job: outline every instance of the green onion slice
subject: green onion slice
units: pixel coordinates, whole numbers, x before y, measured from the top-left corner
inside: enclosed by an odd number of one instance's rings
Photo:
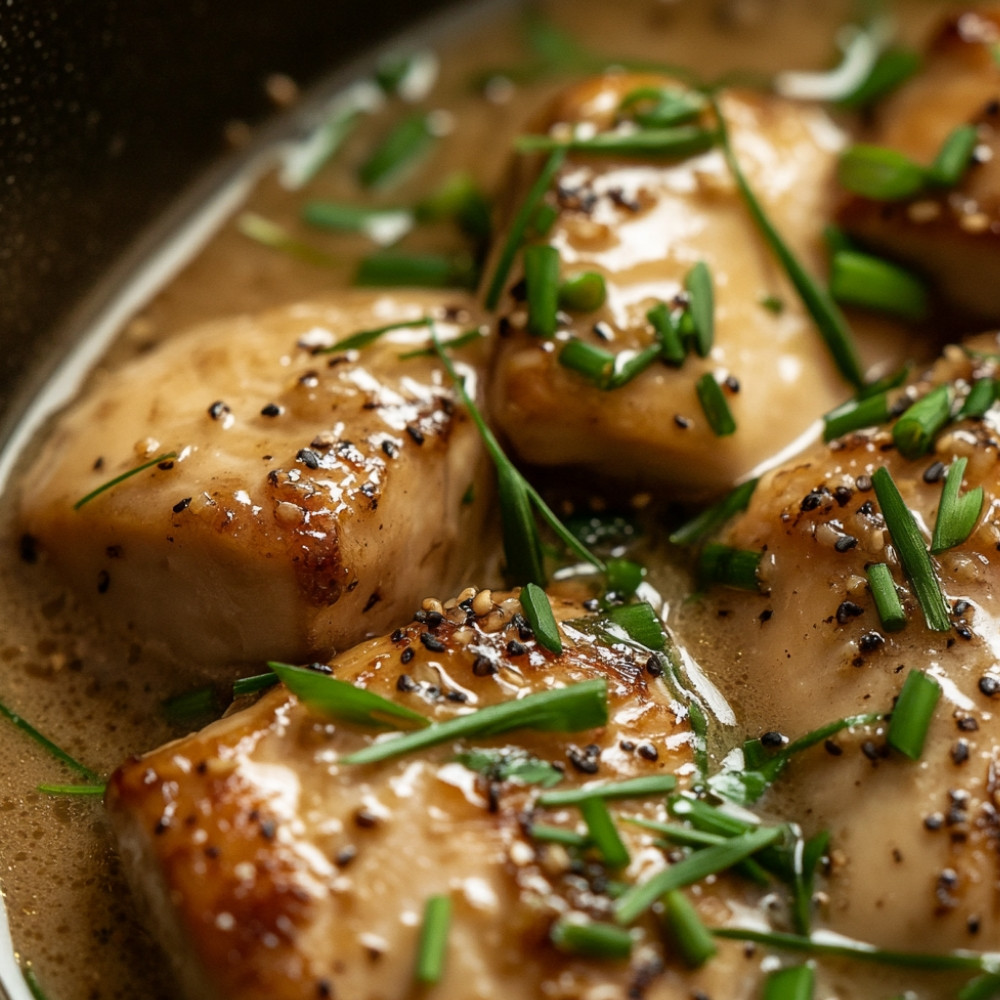
[[[902,200],[913,196],[924,188],[927,177],[925,168],[900,152],[883,147],[865,144],[857,144],[845,151],[839,160],[837,174],[840,184],[847,190],[860,196],[879,201]]]
[[[971,162],[978,140],[978,128],[971,124],[961,124],[951,131],[944,141],[927,173],[929,182],[946,187],[953,187],[959,183]]]
[[[703,588],[716,584],[745,590],[756,591],[761,590],[758,571],[762,556],[760,551],[740,549],[718,543],[710,543],[705,545],[698,557],[696,572],[699,586]]]
[[[817,326],[840,372],[853,386],[860,388],[864,383],[860,362],[850,329],[833,300],[823,288],[808,272],[791,250],[767,215],[745,177],[730,143],[727,126],[717,102],[712,102],[718,123],[721,147],[741,195],[765,240],[782,266]]]
[[[681,125],[670,128],[643,129],[626,131],[604,132],[591,136],[562,138],[544,135],[523,135],[516,140],[515,149],[521,153],[544,151],[573,151],[601,155],[629,156],[683,159],[705,152],[715,144],[716,135],[714,131],[696,126]]]
[[[523,241],[526,229],[543,197],[561,166],[565,158],[565,150],[555,150],[549,157],[529,191],[516,214],[508,232],[507,238],[502,248],[491,280],[485,296],[485,305],[488,311],[495,310],[517,252]]]
[[[836,301],[889,314],[910,322],[920,322],[926,318],[928,311],[928,297],[925,283],[912,273],[899,265],[873,255],[853,250],[845,250],[835,253],[832,259],[829,283],[831,294]]]
[[[662,650],[667,642],[662,620],[648,601],[642,601],[632,604],[615,606],[607,610],[603,616],[605,621],[621,630],[635,643],[646,649],[653,651]]]
[[[698,544],[714,534],[733,517],[746,509],[760,479],[753,477],[735,488],[721,500],[678,528],[670,534],[669,539],[675,545],[686,546]]]
[[[889,567],[884,563],[874,563],[867,566],[866,571],[871,591],[882,626],[888,632],[900,631],[906,625],[906,615]]]
[[[554,337],[557,327],[560,257],[557,247],[546,244],[527,246],[523,252],[523,261],[528,311],[528,330],[537,337],[549,338]]]
[[[52,756],[81,775],[91,783],[98,784],[101,780],[97,773],[78,761],[68,753],[40,732],[20,715],[9,708],[4,704],[0,702],[0,714],[27,735]]]
[[[436,895],[428,898],[425,904],[419,941],[415,973],[415,979],[421,984],[431,984],[439,982],[443,974],[448,942],[448,935],[451,918],[451,898],[446,895]]]
[[[473,737],[487,737],[522,728],[546,731],[573,732],[606,725],[608,719],[607,696],[607,682],[602,678],[581,682],[567,687],[532,693],[520,699],[490,706],[431,725],[423,729],[382,740],[343,758],[341,763],[352,764],[371,763],[414,752],[451,740]]]
[[[541,842],[554,843],[573,849],[582,849],[589,845],[589,840],[587,836],[568,829],[549,825],[532,823],[529,828],[529,836],[533,839]]]
[[[470,751],[458,754],[455,759],[465,767],[486,777],[489,781],[498,782],[514,780],[523,784],[535,784],[545,788],[549,788],[563,781],[563,773],[549,763],[516,748],[497,749],[489,748],[477,748]]]
[[[430,117],[423,112],[406,117],[390,131],[358,170],[358,178],[365,187],[382,187],[398,177],[404,170],[413,166],[416,161],[426,153],[434,140],[434,134],[430,126]]]
[[[951,409],[953,398],[953,389],[951,385],[944,384],[936,387],[910,406],[899,418],[893,428],[893,440],[899,450],[906,458],[915,459],[930,451],[936,435],[951,420]]]
[[[867,77],[853,90],[839,99],[837,103],[846,110],[858,110],[870,106],[891,92],[916,73],[922,62],[920,55],[916,51],[895,47],[891,47],[880,54]]]
[[[604,799],[591,797],[580,800],[579,807],[588,831],[589,842],[597,849],[607,867],[613,869],[625,868],[629,864],[630,856],[628,850],[617,829]]]
[[[550,933],[550,938],[555,947],[564,952],[583,955],[589,958],[598,958],[623,960],[630,956],[632,948],[632,939],[628,930],[614,925],[596,922],[576,920],[568,918],[561,918],[554,924]]]
[[[891,415],[888,391],[859,399],[852,399],[824,415],[824,442],[829,442],[845,434],[866,428],[880,425],[888,421]]]
[[[711,933],[702,922],[694,906],[684,893],[679,890],[671,890],[664,895],[663,900],[665,925],[669,937],[684,961],[690,968],[698,968],[717,953],[717,947]]]
[[[689,297],[688,310],[694,329],[694,345],[696,353],[701,357],[707,357],[714,340],[714,293],[711,273],[705,261],[698,261],[688,272],[685,278],[685,287]]]
[[[543,589],[529,581],[521,590],[520,601],[522,608],[539,644],[553,653],[561,654],[563,650],[562,638],[554,616],[549,598]]]
[[[660,871],[644,882],[632,886],[615,902],[615,920],[620,924],[631,924],[666,892],[689,885],[726,870],[777,841],[785,833],[782,827],[759,828],[732,838],[723,844],[706,848]]]
[[[887,744],[913,760],[918,760],[922,754],[932,716],[941,694],[941,687],[936,680],[920,670],[911,669],[905,680],[891,717],[887,735]]]
[[[558,304],[571,312],[593,312],[601,308],[606,300],[607,292],[605,279],[599,271],[584,271],[565,280],[559,287]]]
[[[536,805],[543,808],[556,808],[579,805],[591,799],[616,800],[666,795],[676,787],[676,778],[672,775],[654,775],[603,783],[576,788],[551,791],[542,793],[536,801]]]
[[[106,784],[57,784],[45,783],[37,786],[37,791],[50,795],[63,796],[102,797],[106,790]]]
[[[233,699],[256,693],[274,686],[279,681],[274,671],[238,679],[233,684]]]
[[[138,474],[159,464],[177,457],[177,452],[171,451],[160,454],[156,457],[109,480],[73,503],[73,510],[78,510],[96,497]]]
[[[644,566],[632,560],[624,558],[612,557],[606,560],[607,578],[607,591],[620,597],[628,597],[634,595],[646,575],[646,570]]]
[[[709,426],[717,437],[732,435],[736,429],[736,423],[731,412],[726,398],[720,385],[711,373],[706,373],[698,379],[696,386],[696,392]]]
[[[763,1000],[813,1000],[815,974],[811,965],[800,965],[786,967],[769,973],[765,981],[763,996]]]
[[[679,323],[672,310],[664,302],[659,302],[647,311],[646,317],[652,326],[660,344],[662,358],[666,363],[677,366],[682,364],[686,356],[686,347],[683,339],[680,334]]]
[[[362,349],[378,340],[388,333],[397,330],[411,328],[428,327],[432,321],[426,315],[415,319],[399,321],[368,330],[359,331],[345,338],[330,346],[316,352],[320,354],[330,354]]]
[[[402,723],[429,726],[429,720],[418,712],[384,698],[377,694],[319,671],[277,662],[268,662],[269,666],[290,691],[296,695],[309,709],[334,718],[363,725],[392,726]]]
[[[972,533],[980,516],[984,503],[984,491],[982,485],[960,495],[961,485],[968,459],[964,456],[954,460],[947,472],[944,482],[930,549],[933,555],[963,543]]]
[[[643,128],[664,128],[688,123],[696,120],[705,108],[706,103],[702,95],[694,91],[670,87],[645,86],[636,88],[626,94],[620,103],[619,110],[627,113]]]
[[[243,212],[236,218],[236,226],[242,235],[266,247],[283,253],[296,260],[322,267],[336,267],[343,263],[343,259],[335,257],[312,245],[296,238],[285,227],[253,212]]]
[[[452,253],[414,253],[397,250],[382,250],[363,257],[358,264],[353,279],[355,285],[369,287],[473,288],[479,279],[473,255],[464,252]]]
[[[920,605],[928,628],[941,632],[948,631],[951,626],[947,605],[927,549],[913,515],[904,502],[887,468],[881,467],[872,474],[873,486],[890,534],[899,554],[900,560]]]
[[[982,378],[975,381],[970,388],[956,415],[956,419],[973,419],[983,417],[997,399],[1000,385],[995,378]]]

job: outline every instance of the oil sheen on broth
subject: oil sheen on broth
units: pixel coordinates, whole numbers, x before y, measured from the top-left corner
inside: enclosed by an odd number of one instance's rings
[[[141,928],[122,880],[99,801],[48,797],[33,790],[39,782],[66,780],[59,767],[12,727],[0,726],[2,884],[18,954],[33,966],[52,1000],[145,996],[154,1000],[175,995],[156,945]],[[171,656],[169,637],[149,641],[125,628],[115,631],[97,628],[75,598],[31,564],[12,518],[16,505],[9,500],[3,507],[5,564],[0,583],[2,700],[99,773],[108,773],[129,755],[151,749],[181,733],[159,710],[163,699],[204,683],[197,670]],[[552,20],[593,50],[694,67],[706,78],[731,70],[754,72],[786,68],[790,55],[799,69],[826,65],[837,26],[850,14],[849,5],[757,0],[618,0],[560,0],[545,7]],[[344,265],[317,268],[249,241],[229,221],[196,258],[127,325],[94,376],[144,351],[159,339],[200,320],[287,303],[347,284],[356,258],[370,247],[361,237],[329,236],[324,244]],[[467,82],[485,68],[515,65],[522,57],[518,17],[492,14],[466,35],[434,41],[442,67],[430,103],[451,115],[449,134],[425,169],[400,183],[393,194],[404,204],[426,192],[428,176],[443,176],[456,167],[470,170],[487,191],[495,189],[508,165],[511,140],[567,78],[543,77],[487,99]],[[310,196],[357,201],[357,192],[342,163],[353,163],[386,128],[388,111],[366,120],[308,191]],[[290,223],[297,215],[303,194],[286,192],[271,174],[262,178],[249,206],[269,218]],[[653,582],[667,597],[683,594],[684,578],[660,556],[651,569]],[[909,11],[904,28],[917,34],[933,11],[926,4]],[[408,248],[441,247],[442,234],[432,229],[411,236]]]

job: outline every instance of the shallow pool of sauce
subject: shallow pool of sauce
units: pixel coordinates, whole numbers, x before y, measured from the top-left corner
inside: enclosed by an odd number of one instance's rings
[[[0,725],[0,878],[19,957],[32,965],[51,1000],[127,997],[172,998],[176,995],[155,944],[140,927],[119,870],[98,799],[53,798],[34,791],[38,782],[68,782],[74,777],[10,724]],[[163,699],[203,683],[187,665],[172,660],[168,643],[144,641],[125,627],[113,634],[100,631],[73,597],[23,557],[11,495],[2,506],[0,592],[0,699],[96,771],[106,775],[127,756],[153,748],[180,732],[165,721],[160,706]],[[562,0],[547,7],[555,21],[595,50],[697,67],[706,77],[732,69],[759,71],[785,67],[792,52],[798,68],[822,66],[830,58],[834,29],[851,5],[752,0],[713,3],[706,0]],[[371,249],[362,238],[302,232],[302,236],[345,259],[344,267],[328,269],[306,265],[246,240],[229,222],[175,280],[132,319],[100,365],[112,366],[147,349],[159,339],[198,320],[282,304],[348,282],[352,258]],[[507,162],[510,139],[563,80],[552,78],[520,85],[502,99],[487,100],[467,82],[485,68],[511,66],[521,60],[516,19],[504,16],[479,26],[479,41],[455,37],[440,44],[441,73],[430,103],[453,114],[455,127],[428,164],[392,191],[391,201],[405,203],[427,191],[430,179],[460,167],[471,170],[488,191],[496,185]],[[306,192],[288,193],[267,176],[252,197],[253,210],[291,225],[303,197],[358,200],[350,170],[336,167],[357,162],[390,122],[391,108],[371,116]],[[409,249],[441,248],[447,233],[431,228],[408,239]],[[668,565],[653,569],[653,582],[664,591],[677,591],[678,571]],[[917,31],[933,10],[922,4],[905,29]]]

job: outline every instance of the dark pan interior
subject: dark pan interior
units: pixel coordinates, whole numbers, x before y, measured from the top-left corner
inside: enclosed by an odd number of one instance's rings
[[[61,348],[54,333],[73,305],[181,188],[224,150],[224,125],[233,119],[257,124],[273,110],[263,84],[269,74],[281,71],[305,86],[331,68],[429,12],[448,5],[448,0],[365,0],[364,4],[339,0],[101,0],[11,0],[0,6],[0,436],[37,371]]]

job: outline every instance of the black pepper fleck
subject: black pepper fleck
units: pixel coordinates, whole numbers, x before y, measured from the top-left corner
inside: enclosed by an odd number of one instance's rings
[[[637,752],[639,756],[648,761],[654,761],[658,760],[659,755],[656,747],[649,743],[642,743],[637,748]]]
[[[262,416],[273,418],[283,414],[283,408],[277,404],[272,402],[265,405],[260,412]]]
[[[314,451],[307,448],[303,448],[298,451],[296,458],[310,469],[318,469],[320,466],[320,456]]]
[[[923,472],[923,479],[925,483],[932,484],[939,482],[943,478],[945,471],[945,466],[943,462],[939,461],[935,461]]]
[[[413,647],[406,647],[401,654],[401,662],[405,664],[409,663],[414,658],[415,652]]]
[[[494,662],[484,655],[480,654],[475,659],[472,666],[473,674],[478,677],[490,676],[498,672],[498,668]]]
[[[836,619],[839,625],[844,625],[854,618],[858,617],[864,613],[864,608],[849,600],[845,600],[837,607]]]
[[[993,697],[1000,693],[1000,679],[991,675],[985,675],[979,679],[978,684],[979,691],[984,695],[988,697]]]
[[[447,649],[444,643],[428,632],[421,632],[419,638],[425,648],[432,652],[443,652]]]
[[[951,758],[954,764],[960,765],[968,761],[970,754],[968,741],[964,739],[960,739],[951,747]]]
[[[409,424],[405,426],[407,433],[416,445],[423,445],[425,441],[425,436],[415,425]]]
[[[189,507],[192,501],[192,497],[187,497],[182,499],[172,506],[172,511],[175,513],[180,513]]]
[[[835,550],[839,553],[848,552],[857,546],[859,540],[854,536],[845,534],[839,537],[834,544]]]
[[[519,641],[511,639],[507,642],[506,647],[507,654],[512,657],[516,657],[524,655],[527,651],[527,647]]]
[[[219,420],[231,412],[227,404],[220,400],[217,400],[210,405],[207,411],[210,417],[214,420]]]

